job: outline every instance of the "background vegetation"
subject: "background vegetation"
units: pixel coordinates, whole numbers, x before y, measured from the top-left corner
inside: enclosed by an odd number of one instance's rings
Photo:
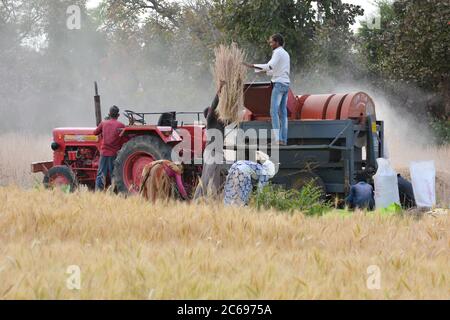
[[[264,209],[267,210],[273,209],[279,211],[284,211],[290,213],[295,213],[296,211],[300,211],[309,216],[320,216],[332,209],[332,204],[325,199],[325,195],[322,189],[314,184],[313,182],[309,182],[300,189],[287,189],[271,184],[267,185],[259,192],[255,192],[251,200],[250,205],[260,210]]]
[[[95,9],[87,10],[85,0],[1,0],[0,5],[0,84],[2,127],[7,130],[26,129],[30,131],[47,131],[57,125],[85,125],[92,120],[92,80],[100,80],[105,103],[145,110],[161,110],[171,108],[201,109],[209,103],[214,91],[210,69],[214,47],[221,43],[235,41],[246,50],[253,61],[265,61],[271,54],[266,41],[271,33],[280,32],[286,36],[286,47],[292,57],[294,85],[299,93],[306,90],[331,91],[341,81],[361,83],[366,82],[381,90],[395,106],[422,121],[430,123],[441,143],[448,142],[450,103],[450,27],[448,23],[450,4],[447,0],[420,1],[416,0],[377,1],[381,20],[380,29],[364,22],[358,32],[353,32],[351,26],[364,12],[361,7],[344,3],[339,0],[305,1],[283,0],[200,0],[178,1],[156,0],[126,0],[104,1]],[[82,12],[81,30],[70,30],[66,27],[67,7],[78,3]],[[67,109],[77,110],[68,117]]]

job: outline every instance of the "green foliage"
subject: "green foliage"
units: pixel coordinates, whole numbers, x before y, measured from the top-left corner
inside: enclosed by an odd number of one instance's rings
[[[450,52],[449,48],[450,38],[450,29],[447,25],[450,12],[450,1],[415,1],[398,1],[394,3],[395,11],[399,19],[397,24],[391,26],[392,41],[391,53],[386,60],[386,66],[390,73],[397,78],[417,83],[422,87],[429,89],[436,89],[443,79],[449,79],[450,75],[449,60],[450,62]]]
[[[367,67],[369,73],[373,76],[379,77],[383,81],[399,82],[439,94],[444,98],[444,104],[440,108],[439,117],[448,117],[450,113],[450,28],[447,23],[450,15],[450,2],[446,0],[431,0],[427,1],[415,0],[402,0],[392,1],[382,0],[377,2],[381,24],[381,28],[370,28],[368,24],[364,22],[358,33],[359,41],[358,49],[363,62]]]
[[[30,126],[20,118],[20,114],[31,114],[34,120],[33,128],[47,132],[51,127],[69,125],[84,125],[91,120],[91,103],[92,81],[99,80],[104,103],[135,107],[144,111],[162,111],[170,105],[179,109],[206,106],[214,92],[210,68],[213,58],[213,48],[221,43],[235,41],[242,48],[246,49],[251,63],[265,63],[272,53],[266,41],[272,33],[281,32],[286,38],[286,48],[291,55],[293,86],[300,87],[303,92],[334,91],[340,82],[366,80],[383,91],[396,106],[416,115],[429,114],[442,120],[432,121],[431,125],[442,143],[448,142],[448,120],[450,113],[450,28],[448,24],[450,5],[449,0],[377,0],[382,28],[374,29],[364,22],[356,37],[349,27],[364,13],[360,7],[337,0],[309,1],[283,0],[192,0],[188,1],[156,0],[103,0],[97,9],[86,10],[86,0],[2,0],[0,6],[0,94],[3,98],[0,112],[16,111],[1,127],[7,130],[22,129]],[[82,30],[68,30],[65,25],[68,5],[80,5],[82,16]],[[422,101],[411,95],[418,88],[423,90]],[[78,110],[71,117],[67,117],[67,110]],[[429,97],[442,102],[430,104]],[[409,90],[396,90],[405,87]]]
[[[219,0],[213,0],[214,5],[212,14],[218,28],[222,33],[226,41],[234,41],[247,50],[253,59],[263,61],[269,58],[271,53],[267,41],[270,36],[275,33],[280,33],[284,35],[286,42],[285,46],[291,56],[291,62],[294,71],[302,68],[311,63],[311,55],[319,50],[321,54],[326,54],[331,42],[333,49],[339,50],[347,45],[339,40],[341,34],[350,35],[349,27],[362,12],[361,7],[343,3],[337,0],[317,1],[317,10],[312,1],[278,0],[256,0],[252,1],[230,0],[223,1]],[[318,38],[324,38],[323,42],[313,45]],[[337,55],[331,53],[330,61]]]
[[[440,144],[450,144],[450,121],[448,120],[434,119],[429,123],[431,127],[434,132],[434,134],[437,139],[437,143]]]
[[[358,73],[357,66],[354,62],[355,58],[354,50],[352,50],[355,45],[355,39],[353,33],[350,29],[350,25],[355,22],[355,17],[363,14],[363,10],[358,6],[352,7],[351,5],[333,2],[330,2],[330,7],[328,7],[321,23],[317,24],[311,44],[311,52],[307,60],[307,70],[312,71],[316,74],[318,74],[336,79],[347,79]]]
[[[447,25],[450,12],[450,2],[441,0],[425,1],[408,1],[400,0],[392,2],[384,0],[377,3],[379,8],[379,15],[381,19],[381,29],[369,28],[368,24],[364,23],[359,31],[359,35],[362,41],[362,53],[366,54],[372,70],[377,70],[393,79],[416,83],[425,88],[436,89],[442,81],[450,76],[449,69],[450,53],[449,49],[450,37],[450,29]]]
[[[255,61],[259,60],[263,61],[269,58],[271,53],[267,41],[271,35],[278,32],[284,35],[286,42],[286,47],[291,54],[291,60],[294,66],[303,64],[311,39],[315,23],[314,13],[309,2],[286,0],[277,1],[273,0],[238,1],[240,0],[219,1],[215,0],[214,14],[218,22],[218,27],[227,41],[233,41],[237,42],[247,50]]]
[[[358,50],[363,59],[362,63],[364,63],[369,71],[378,74],[381,72],[383,60],[387,58],[391,48],[384,43],[390,39],[383,33],[388,29],[391,24],[395,24],[395,18],[396,20],[394,9],[390,0],[381,0],[376,2],[379,11],[376,17],[380,19],[380,28],[372,28],[367,21],[362,21],[361,26],[357,33],[359,41],[358,46],[359,44]]]
[[[260,192],[256,192],[253,197],[250,204],[258,209],[275,209],[281,211],[285,211],[292,213],[295,211],[301,211],[307,215],[321,215],[330,210],[331,210],[331,206],[329,202],[324,199],[324,195],[321,189],[310,182],[299,190],[291,189],[287,190],[279,186],[270,184],[263,188]]]

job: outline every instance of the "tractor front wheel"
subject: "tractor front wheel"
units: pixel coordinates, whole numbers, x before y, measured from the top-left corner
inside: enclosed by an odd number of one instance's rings
[[[172,147],[164,143],[159,137],[155,136],[146,135],[144,136],[139,136],[132,139],[124,145],[118,154],[115,162],[113,178],[115,187],[118,192],[125,193],[138,193],[141,181],[141,177],[144,167],[148,164],[156,160],[167,159],[171,158]]]
[[[78,185],[77,179],[73,171],[67,166],[55,166],[48,170],[44,177],[43,182],[44,186],[48,189],[58,188],[65,191],[74,192]]]

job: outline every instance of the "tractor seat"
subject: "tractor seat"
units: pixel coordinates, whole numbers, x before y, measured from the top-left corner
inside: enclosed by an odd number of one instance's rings
[[[177,128],[176,113],[174,112],[165,112],[167,113],[162,113],[158,121],[158,126],[162,126],[171,127],[175,129]]]

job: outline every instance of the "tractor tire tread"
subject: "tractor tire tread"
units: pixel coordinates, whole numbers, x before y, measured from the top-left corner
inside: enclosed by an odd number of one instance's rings
[[[115,189],[118,193],[129,194],[129,191],[125,183],[123,175],[123,167],[127,158],[132,154],[138,150],[142,150],[149,153],[157,160],[166,159],[170,159],[171,155],[172,147],[163,142],[160,137],[153,135],[141,135],[133,138],[123,145],[116,158],[113,173],[113,181]]]
[[[59,165],[51,168],[48,171],[44,176],[43,180],[43,184],[48,190],[50,187],[49,183],[50,177],[54,174],[62,174],[66,176],[69,179],[70,183],[70,192],[74,192],[78,187],[78,181],[76,176],[72,169],[65,165]]]

